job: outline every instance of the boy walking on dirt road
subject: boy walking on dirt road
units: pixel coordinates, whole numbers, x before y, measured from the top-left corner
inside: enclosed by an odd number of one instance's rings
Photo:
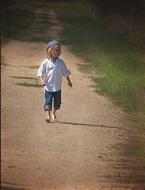
[[[45,90],[45,98],[44,109],[46,113],[46,117],[45,121],[49,123],[51,119],[51,117],[54,122],[56,119],[56,111],[60,109],[61,103],[61,91],[62,77],[65,76],[69,86],[72,87],[72,82],[70,78],[70,74],[71,74],[63,60],[59,58],[59,57],[61,53],[61,46],[60,42],[56,40],[53,40],[48,43],[47,52],[47,58],[43,60],[38,70],[37,75],[40,79],[40,81]]]

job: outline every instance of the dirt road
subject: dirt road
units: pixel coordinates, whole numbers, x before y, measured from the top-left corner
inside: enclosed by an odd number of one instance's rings
[[[2,47],[2,55],[6,57],[7,65],[2,70],[2,82],[1,86],[2,94],[1,100],[2,116],[1,144],[2,150],[2,185],[3,189],[57,190],[100,190],[131,189],[131,186],[127,186],[123,184],[116,182],[115,178],[118,174],[114,166],[117,164],[118,153],[114,146],[123,139],[123,127],[121,121],[123,116],[121,110],[113,105],[110,99],[97,94],[92,86],[92,82],[86,74],[79,72],[77,64],[83,62],[70,52],[67,46],[62,46],[62,53],[61,57],[64,59],[72,74],[73,88],[68,87],[64,78],[62,90],[62,106],[61,110],[58,114],[58,122],[49,124],[44,121],[45,115],[43,108],[43,97],[44,93],[42,88],[37,88],[36,75],[38,66],[46,55],[45,51],[47,44],[41,43],[35,43],[14,41],[10,41],[9,43]]]

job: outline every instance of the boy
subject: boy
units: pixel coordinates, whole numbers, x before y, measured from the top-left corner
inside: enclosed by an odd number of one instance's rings
[[[61,92],[62,76],[65,76],[69,86],[72,87],[72,82],[70,78],[70,74],[71,74],[63,60],[59,58],[59,57],[61,53],[61,46],[60,42],[56,40],[53,40],[48,43],[47,54],[48,55],[46,59],[43,60],[38,70],[37,76],[40,78],[40,81],[45,90],[45,98],[44,109],[46,113],[46,117],[45,121],[50,123],[51,117],[54,122],[56,119],[56,111],[60,109],[61,101]]]

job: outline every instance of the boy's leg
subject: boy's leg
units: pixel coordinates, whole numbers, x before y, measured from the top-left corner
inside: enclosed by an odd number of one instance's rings
[[[44,112],[46,112],[46,117],[45,121],[48,122],[50,122],[51,115],[51,111],[49,110]]]
[[[53,97],[52,92],[49,92],[45,90],[45,98],[44,109],[46,113],[46,121],[49,122],[50,122],[51,115],[52,105],[52,101]]]
[[[54,122],[57,118],[56,115],[56,111],[59,110],[54,108],[52,114],[52,118]]]
[[[61,91],[57,91],[59,92],[54,92],[54,107],[52,115],[53,120],[55,121],[56,119],[56,111],[60,109],[61,103]]]

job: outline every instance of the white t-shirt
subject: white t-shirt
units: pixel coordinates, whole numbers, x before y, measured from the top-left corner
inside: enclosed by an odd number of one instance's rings
[[[64,76],[66,77],[70,75],[71,74],[63,60],[59,58],[56,59],[55,63],[53,63],[51,59],[47,58],[48,59],[43,60],[38,70],[37,75],[39,77],[44,77],[45,83],[45,89],[50,92],[55,92],[61,90],[62,80],[62,76]]]

